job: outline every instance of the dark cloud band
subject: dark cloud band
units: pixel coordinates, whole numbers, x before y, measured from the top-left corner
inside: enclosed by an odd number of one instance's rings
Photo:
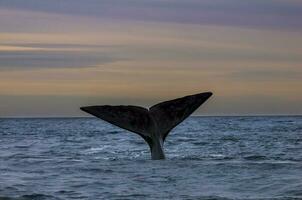
[[[227,25],[260,28],[291,29],[300,30],[302,26],[302,2],[295,1],[257,0],[252,1],[232,0],[227,1],[223,0],[207,0],[203,1],[191,0],[183,1],[179,0],[171,1],[163,1],[157,0],[153,1],[145,0],[119,0],[115,1],[107,0],[47,0],[43,1],[37,0],[29,0],[25,1],[13,0],[1,0],[0,7],[13,8],[38,11],[65,14],[91,16],[104,18],[125,19],[151,21],[202,24]]]

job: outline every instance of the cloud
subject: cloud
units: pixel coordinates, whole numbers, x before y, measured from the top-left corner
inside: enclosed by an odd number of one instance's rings
[[[39,11],[44,12],[75,15],[90,16],[111,19],[121,19],[181,23],[187,23],[205,25],[219,25],[238,26],[259,28],[288,29],[300,30],[302,26],[302,2],[291,0],[287,1],[273,0],[255,0],[251,1],[233,0],[226,1],[224,0],[203,0],[205,1],[189,0],[185,1],[179,0],[172,1],[162,0],[156,0],[152,1],[146,0],[119,0],[115,1],[109,0],[67,0],[63,1],[57,0],[29,0],[25,1],[13,0],[1,0],[0,7]]]
[[[92,67],[98,65],[107,64],[121,60],[123,59],[116,56],[110,55],[108,49],[112,48],[112,46],[97,45],[55,44],[47,44],[39,43],[37,44],[28,44],[10,45],[0,46],[0,70],[20,70],[36,68],[69,68],[88,67]],[[103,49],[107,49],[107,51],[102,51]]]
[[[274,69],[268,70],[270,69],[263,69],[255,68],[253,69],[243,69],[239,71],[235,71],[231,73],[229,73],[229,77],[234,80],[249,81],[257,82],[258,81],[298,81],[302,79],[302,72],[297,70],[284,69],[282,70]]]
[[[230,113],[261,112],[272,113],[282,107],[281,113],[301,113],[301,109],[296,109],[302,100],[301,87],[301,65],[302,59],[301,38],[301,1],[263,0],[244,1],[240,0],[189,0],[185,1],[177,0],[172,1],[168,0],[52,0],[0,0],[0,93],[2,101],[1,105],[7,108],[5,115],[49,114],[54,115],[60,114],[73,115],[78,106],[93,102],[110,104],[114,103],[123,104],[131,100],[131,104],[150,102],[149,106],[159,101],[197,92],[211,90],[216,94],[213,100],[215,109],[209,110],[209,113]],[[39,110],[45,103],[49,105],[43,112]],[[73,105],[69,102],[80,102]],[[22,113],[22,108],[28,109]],[[35,100],[40,98],[39,103]]]

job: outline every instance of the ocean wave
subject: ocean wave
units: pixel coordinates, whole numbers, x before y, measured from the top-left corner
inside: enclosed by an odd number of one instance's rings
[[[183,160],[201,161],[205,161],[226,160],[230,160],[234,159],[233,157],[221,154],[217,154],[201,155],[189,155],[173,154],[175,155],[171,155],[169,159],[176,160]]]
[[[216,196],[192,196],[194,197],[187,195],[181,195],[181,199],[188,200],[196,200],[194,199],[203,200],[232,200],[231,198]]]
[[[93,119],[62,119],[50,120],[38,119],[2,120],[0,125],[7,128],[0,133],[0,200],[12,200],[81,199],[195,199],[215,200],[241,199],[252,200],[291,200],[302,199],[301,184],[302,151],[301,142],[302,118],[250,118],[214,117],[210,118],[190,118],[186,121],[168,137],[165,143],[166,160],[155,161],[151,160],[149,147],[142,138]],[[275,122],[278,121],[293,120],[294,123]],[[139,196],[143,194],[148,196]]]
[[[92,147],[88,149],[87,148],[84,152],[84,154],[93,154],[101,152],[103,152],[105,149],[110,148],[110,145],[103,145],[105,146],[97,147]]]
[[[243,158],[246,160],[250,160],[255,161],[261,160],[265,160],[269,159],[265,156],[259,155],[250,155],[252,156],[247,156]]]
[[[0,195],[0,200],[61,200],[60,198],[50,195],[40,194],[32,193],[34,194],[24,195],[17,197],[2,196],[2,198]]]
[[[240,141],[240,138],[239,138],[235,136],[225,136],[220,139],[223,141],[229,141],[236,142]]]

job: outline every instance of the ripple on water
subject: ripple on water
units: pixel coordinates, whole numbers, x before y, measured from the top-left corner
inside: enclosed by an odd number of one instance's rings
[[[0,195],[0,200],[61,200],[60,198],[50,195],[39,194],[33,193],[33,194],[18,196],[20,197],[10,197],[6,196],[8,197],[3,196],[2,198]]]
[[[174,129],[165,142],[166,160],[151,161],[149,149],[142,138],[98,120],[89,118],[77,119],[0,119],[0,127],[6,127],[0,130],[0,200],[57,199],[81,199],[85,200],[96,199],[267,199],[301,199],[302,178],[302,157],[301,136],[302,118],[296,117],[273,118],[265,117],[192,117]]]

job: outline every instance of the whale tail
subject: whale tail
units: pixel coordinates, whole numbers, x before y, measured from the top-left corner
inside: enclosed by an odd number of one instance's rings
[[[149,110],[145,108],[136,106],[109,106],[111,105],[81,107],[80,109],[103,120],[122,128],[140,135],[148,144],[151,150],[152,159],[164,159],[163,144],[170,131],[189,116],[201,105],[209,98],[213,95],[210,91],[205,93],[201,93],[159,103],[149,108]]]

